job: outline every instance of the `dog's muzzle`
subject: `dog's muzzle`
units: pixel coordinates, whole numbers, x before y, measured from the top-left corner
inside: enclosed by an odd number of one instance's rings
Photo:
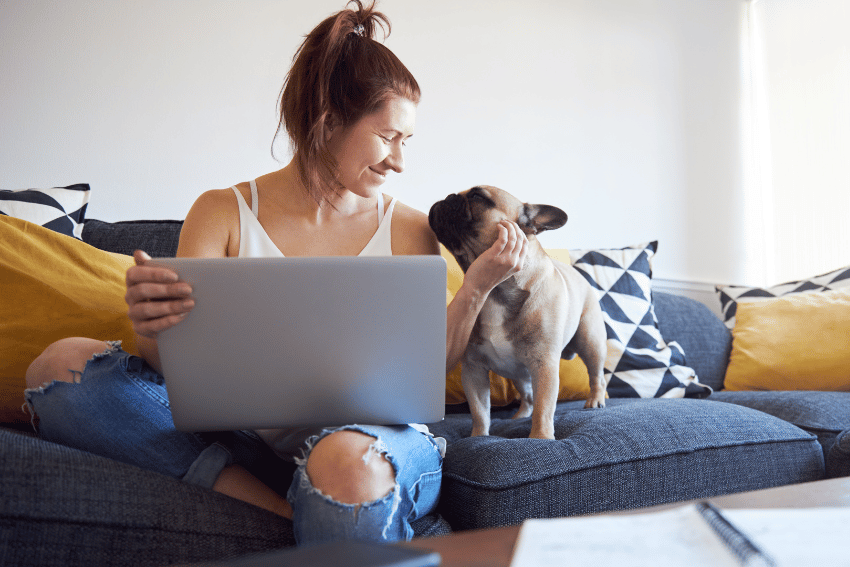
[[[434,204],[429,211],[429,225],[439,240],[448,250],[453,252],[460,249],[463,235],[468,235],[473,228],[473,218],[465,197],[455,194],[451,194],[443,200]]]

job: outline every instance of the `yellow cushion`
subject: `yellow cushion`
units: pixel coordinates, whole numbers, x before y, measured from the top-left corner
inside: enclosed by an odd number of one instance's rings
[[[133,263],[132,257],[105,252],[85,243],[26,221],[6,216],[0,216],[0,279],[3,288],[0,297],[0,423],[29,422],[29,415],[21,410],[24,403],[25,373],[28,366],[49,344],[64,337],[83,336],[106,340],[122,340],[125,350],[135,354],[135,337],[129,320],[125,300],[125,272]]]
[[[850,288],[838,290],[789,295],[773,299],[738,303],[733,335],[733,345],[724,385],[727,390],[805,390],[850,391]]]
[[[560,360],[560,371],[559,400],[585,400],[590,392],[588,371],[579,357],[569,361],[565,360]],[[502,406],[507,405],[518,399],[519,395],[511,382],[491,371],[490,375],[491,391],[491,403],[495,406]],[[447,275],[447,305],[451,301],[462,285],[464,275],[462,270],[448,250],[441,246],[441,254],[446,260],[448,268]],[[446,404],[452,404],[462,403],[466,401],[461,382],[461,362],[452,371],[447,374],[446,385]],[[559,256],[562,261],[565,253],[569,264],[569,253],[565,251]],[[559,257],[555,252],[552,257]]]

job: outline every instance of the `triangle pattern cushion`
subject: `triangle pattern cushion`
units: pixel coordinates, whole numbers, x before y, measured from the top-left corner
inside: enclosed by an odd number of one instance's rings
[[[734,329],[739,304],[773,299],[802,293],[815,292],[823,292],[850,287],[850,265],[808,279],[793,281],[767,287],[742,286],[734,285],[715,286],[720,301],[724,322],[730,330]]]
[[[570,250],[570,258],[574,266],[597,291],[608,331],[608,352],[604,371],[609,379],[608,397],[707,397],[712,391],[710,387],[700,384],[694,370],[687,366],[682,348],[675,342],[665,343],[658,328],[651,297],[652,259],[657,250],[657,241],[616,249]]]
[[[81,240],[87,206],[90,196],[90,186],[86,184],[76,184],[68,186],[44,189],[0,190],[0,214],[28,221],[52,230]]]

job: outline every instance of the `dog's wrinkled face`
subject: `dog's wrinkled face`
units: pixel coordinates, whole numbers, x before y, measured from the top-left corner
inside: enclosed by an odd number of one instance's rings
[[[499,222],[506,219],[515,222],[529,237],[545,230],[557,229],[567,222],[567,215],[561,209],[547,205],[535,205],[523,203],[507,192],[493,186],[477,186],[464,192],[450,195],[445,199],[434,204],[429,211],[429,224],[439,241],[454,255],[464,272],[476,258],[492,246],[499,236]]]

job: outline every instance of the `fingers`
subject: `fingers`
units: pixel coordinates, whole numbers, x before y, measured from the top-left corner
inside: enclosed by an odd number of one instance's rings
[[[495,255],[496,260],[500,263],[510,266],[510,271],[514,273],[522,268],[528,248],[528,240],[525,234],[516,223],[506,220],[502,220],[499,225],[499,236],[497,240],[491,248]]]
[[[133,256],[136,263],[138,265],[144,264],[146,262],[152,260],[152,259],[147,253],[142,250],[135,250]]]
[[[498,228],[499,232],[497,239],[489,249],[472,263],[465,273],[464,286],[468,283],[481,294],[487,294],[496,286],[522,269],[526,258],[529,247],[528,240],[525,234],[516,223],[505,220],[501,222]]]
[[[191,297],[192,289],[189,284],[180,280],[175,272],[166,268],[149,265],[150,257],[142,251],[136,251],[133,256],[137,264],[129,268],[126,274],[127,291],[124,298],[128,306],[128,315],[136,332],[144,336],[155,338],[156,334],[180,322],[195,305]]]
[[[147,265],[153,259],[144,252],[137,249],[134,253],[134,258],[136,265],[128,269],[126,276],[126,283],[128,287],[141,283],[150,282],[169,283],[178,282],[178,275],[170,269]]]

